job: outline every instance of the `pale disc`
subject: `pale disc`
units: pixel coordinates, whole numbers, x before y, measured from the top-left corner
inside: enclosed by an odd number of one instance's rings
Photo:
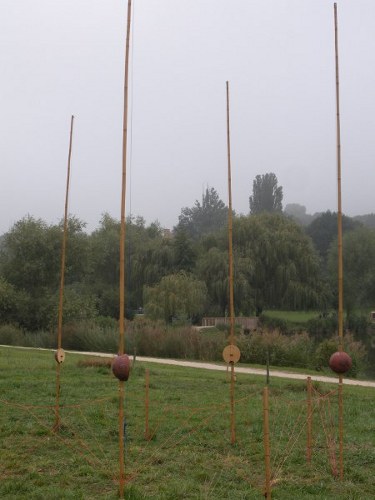
[[[55,360],[59,363],[63,363],[65,359],[65,351],[61,348],[59,348],[55,353]]]
[[[239,360],[241,355],[240,351],[238,347],[234,345],[229,345],[224,348],[223,353],[223,358],[226,363],[237,363]]]

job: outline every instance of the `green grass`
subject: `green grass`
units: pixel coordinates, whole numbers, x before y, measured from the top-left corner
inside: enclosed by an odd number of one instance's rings
[[[235,390],[236,406],[236,445],[230,445],[229,410],[229,384],[225,373],[140,363],[138,362],[125,386],[127,433],[125,458],[126,470],[126,497],[130,499],[263,499],[264,472],[262,418],[262,395],[263,381],[260,377],[238,374]],[[52,353],[0,348],[0,498],[29,499],[117,499],[118,453],[118,383],[106,366],[80,366],[83,356],[68,354],[61,371],[61,411],[62,427],[58,433],[53,433],[56,368]],[[326,412],[325,427],[337,422],[337,397],[332,395],[330,406],[324,402],[314,413],[314,448],[311,468],[305,463],[305,384],[300,381],[287,381],[272,379],[270,389],[271,462],[274,474],[273,499],[338,499],[366,499],[375,497],[375,436],[372,428],[375,418],[375,390],[365,388],[345,386],[345,479],[341,482],[332,476],[326,446],[326,440],[320,415]],[[152,440],[144,440],[144,377],[146,368],[150,369],[150,424]],[[319,384],[315,386],[321,393],[333,390],[335,386]]]
[[[309,320],[317,318],[319,315],[319,311],[292,311],[270,310],[264,311],[264,315],[271,318],[284,320],[290,323],[300,324],[307,323]]]

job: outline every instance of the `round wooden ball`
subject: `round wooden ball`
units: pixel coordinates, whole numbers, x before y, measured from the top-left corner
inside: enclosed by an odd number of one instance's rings
[[[350,369],[352,365],[352,359],[346,352],[340,351],[333,353],[330,358],[329,363],[330,368],[336,373],[341,374],[343,374],[350,370]]]
[[[127,381],[129,376],[130,370],[130,360],[127,354],[123,354],[115,357],[112,363],[112,371],[115,376],[121,381]]]

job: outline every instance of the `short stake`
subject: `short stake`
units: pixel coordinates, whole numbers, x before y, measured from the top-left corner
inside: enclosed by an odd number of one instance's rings
[[[263,388],[263,418],[264,440],[264,444],[265,466],[265,496],[266,500],[271,499],[271,481],[270,458],[270,448],[269,425],[269,396],[268,387]]]
[[[307,442],[306,455],[307,463],[311,465],[312,445],[312,384],[311,377],[307,377]]]
[[[150,440],[149,423],[149,369],[146,369],[145,376],[145,438],[148,442]]]

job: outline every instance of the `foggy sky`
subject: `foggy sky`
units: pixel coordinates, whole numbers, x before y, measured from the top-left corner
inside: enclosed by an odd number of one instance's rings
[[[284,202],[305,204],[308,213],[336,209],[336,129],[333,2],[321,0],[135,0],[132,21],[127,214],[143,215],[148,223],[158,219],[164,228],[176,225],[182,207],[193,205],[207,186],[214,186],[227,204],[227,174],[225,81],[230,83],[233,206],[237,213],[248,213],[252,182],[257,174],[275,172],[284,191]],[[120,218],[120,197],[126,0],[0,0],[0,235],[27,213],[55,224],[63,217],[70,117],[75,115],[69,212],[87,222],[90,231],[97,227],[102,213],[109,212],[114,218]],[[340,69],[343,212],[349,216],[374,212],[375,108],[375,2],[371,0],[338,0]]]

